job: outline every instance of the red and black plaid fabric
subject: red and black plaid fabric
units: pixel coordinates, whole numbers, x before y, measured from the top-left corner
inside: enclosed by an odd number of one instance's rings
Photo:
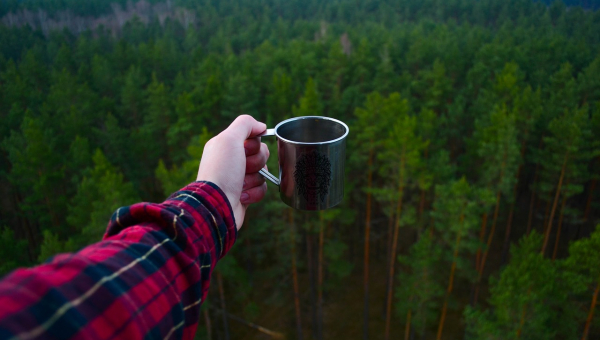
[[[136,339],[140,338],[165,339],[193,339],[196,330],[201,305],[207,294],[211,274],[218,260],[228,252],[236,240],[237,231],[231,207],[224,193],[213,183],[196,181],[171,196],[161,204],[141,203],[119,209],[113,214],[103,241],[89,246],[74,254],[62,254],[35,268],[17,270],[0,281],[0,339],[69,338],[102,339]]]

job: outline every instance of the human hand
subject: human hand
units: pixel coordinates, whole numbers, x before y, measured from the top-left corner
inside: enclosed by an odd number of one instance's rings
[[[266,131],[266,124],[257,121],[249,115],[241,115],[232,122],[229,127],[207,142],[204,148],[199,168],[197,180],[211,181],[218,186],[226,195],[232,207],[238,231],[243,223],[246,209],[252,203],[259,202],[265,195],[267,188],[264,178],[257,172],[264,167],[269,156],[268,147],[256,136]]]

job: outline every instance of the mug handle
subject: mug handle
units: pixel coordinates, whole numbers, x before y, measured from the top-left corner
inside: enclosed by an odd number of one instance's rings
[[[280,186],[280,180],[275,176],[270,173],[265,169],[264,168],[259,170],[259,173],[266,179],[278,186]],[[274,136],[275,134],[275,129],[267,129],[266,131],[256,137],[269,136]]]

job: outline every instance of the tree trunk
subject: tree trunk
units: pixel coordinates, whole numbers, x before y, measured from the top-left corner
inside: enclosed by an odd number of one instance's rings
[[[600,277],[599,279],[595,289],[590,308],[584,329],[582,340],[586,340],[588,339],[589,331],[593,318],[595,308],[597,301],[598,296],[600,289]]]
[[[500,203],[501,192],[498,190],[496,201],[496,205],[495,207],[493,221],[487,241],[486,248],[483,255],[480,266],[478,276],[473,305],[477,304],[478,297],[480,286],[480,284],[485,266],[486,261],[491,245],[495,231],[498,215]]]
[[[507,258],[510,245],[510,237],[512,225],[512,221],[514,212],[515,205],[518,200],[518,187],[520,175],[523,166],[521,162],[518,168],[516,177],[516,181],[513,190],[513,201],[512,201],[507,221],[507,224],[505,233],[505,237],[502,250],[502,261],[501,259],[502,265],[506,263]],[[525,149],[525,141],[523,141],[521,151],[521,159],[525,158],[524,157]]]
[[[391,317],[392,298],[395,260],[397,249],[398,238],[400,223],[402,205],[403,191],[403,175],[400,179],[400,184],[398,190],[398,199],[396,211],[396,221],[394,231],[392,247],[390,252],[388,285],[386,307],[385,339],[385,340],[389,340],[389,336]]]
[[[483,214],[482,219],[482,223],[479,239],[481,245],[484,241],[485,236],[488,217],[488,216],[487,212]],[[475,268],[478,272],[481,262],[481,246],[479,246],[477,250],[476,257],[476,264]]]
[[[420,193],[420,197],[418,215],[419,221],[421,221],[425,206],[425,202],[426,192],[425,190],[421,189]]]
[[[560,210],[559,216],[559,220],[557,228],[557,232],[554,249],[553,251],[552,260],[554,261],[556,257],[559,243],[562,226],[563,219],[564,215],[564,210],[567,198],[566,199],[566,195],[563,199]]]
[[[479,275],[483,274],[483,271],[485,267],[485,261],[487,257],[490,252],[490,246],[492,245],[492,241],[494,237],[494,233],[496,232],[496,225],[498,221],[498,212],[500,209],[500,190],[496,195],[496,206],[494,209],[494,219],[492,223],[492,229],[490,229],[490,233],[488,236],[488,238],[485,250],[483,253],[483,257],[481,259],[481,264],[479,267]]]
[[[320,223],[319,243],[318,262],[318,335],[317,340],[323,340],[323,277],[323,255],[324,233],[324,227],[323,214],[321,211],[319,215]]]
[[[314,266],[312,246],[312,237],[308,231],[306,236],[307,242],[307,248],[308,266],[309,278],[310,292],[312,324],[312,332],[313,338],[317,338],[317,317],[316,290],[314,270]]]
[[[208,312],[208,309],[204,309],[203,313],[207,330],[207,340],[212,340],[212,333],[210,316]]]
[[[546,208],[544,214],[544,219],[542,225],[542,234],[546,235],[545,234],[547,229],[548,223],[548,217],[550,210],[552,202],[551,200],[548,200],[546,206]]]
[[[19,216],[22,214],[19,214],[21,203],[20,195],[16,192],[13,196],[15,202],[14,203],[17,210],[17,217],[24,230],[28,245],[28,259],[32,262],[37,261],[36,254],[39,248],[39,247],[35,239],[34,231],[30,224],[26,216]]]
[[[564,178],[568,157],[568,153],[564,159],[559,180],[553,204],[548,223],[548,227],[546,229],[542,251],[542,255],[544,254],[547,246],[552,227],[554,215],[556,211],[556,208],[560,194],[562,189],[562,185]]]
[[[445,319],[447,311],[447,306],[449,297],[453,290],[453,282],[458,258],[459,250],[462,234],[460,230],[457,234],[456,242],[453,257],[453,261],[451,267],[450,277],[445,297],[437,333],[436,340],[440,340],[442,336]],[[464,221],[464,211],[461,215],[460,220],[461,226]]]
[[[490,248],[494,233],[496,228],[499,211],[500,203],[501,192],[499,191],[497,194],[496,202],[493,219],[492,228],[490,229],[490,233],[489,233],[486,245],[486,249],[484,252],[480,266],[480,274],[484,272],[483,271],[485,267],[486,260],[489,253]]]
[[[391,256],[391,250],[393,242],[393,229],[395,221],[395,217],[396,215],[394,211],[392,211],[388,222],[387,238],[386,236],[385,240],[387,240],[386,261],[386,292],[388,292],[390,288],[389,286],[390,276],[390,272],[389,272]],[[384,301],[382,305],[382,314],[384,318],[386,314],[387,300],[387,294]]]
[[[509,212],[505,234],[505,236],[502,251],[502,257],[501,262],[503,266],[506,263],[508,256],[510,245],[510,237],[511,233],[512,221],[514,213],[514,204],[512,204]]]
[[[412,314],[412,310],[409,309],[407,316],[405,330],[405,340],[409,340],[410,335],[411,323]]]
[[[588,221],[587,220],[589,216],[591,205],[591,201],[592,203],[595,188],[597,184],[597,179],[593,179],[590,187],[590,191],[589,192],[584,215],[584,221]]]
[[[225,340],[229,340],[230,339],[228,323],[227,316],[225,299],[222,281],[222,276],[220,272],[217,272],[217,277],[221,306],[222,312],[223,310],[222,316],[224,331],[225,336]]]
[[[52,208],[49,197],[48,196],[44,196],[47,208],[51,217],[52,222],[55,228],[60,226],[60,222],[57,216]]]
[[[535,186],[537,182],[539,165],[540,164],[536,165],[535,173],[533,182],[533,186],[531,191],[531,195],[529,212],[527,228],[526,234],[529,235],[531,230],[532,221],[534,209],[535,199]]]
[[[252,255],[252,251],[250,237],[245,237],[244,241],[244,245],[246,252],[245,261],[246,266],[246,270],[248,274],[248,278],[249,284],[252,288],[254,282],[253,273],[253,266],[252,259],[254,258]],[[245,226],[249,226],[249,214],[246,214],[245,217],[244,222]]]
[[[296,316],[297,336],[299,340],[303,339],[301,317],[300,310],[299,291],[297,270],[296,257],[296,245],[295,232],[294,213],[294,209],[289,209],[289,222],[291,233],[292,272],[294,293],[295,311]]]
[[[418,212],[418,218],[421,225],[423,224],[422,221],[422,216],[425,208],[426,194],[426,190],[422,189],[420,191],[419,209]],[[427,160],[428,158],[429,145],[428,144],[425,148],[424,153],[424,160]],[[419,237],[420,235],[420,231],[422,230],[422,226],[420,226],[419,229]]]
[[[519,323],[519,327],[516,332],[516,337],[517,339],[520,338],[525,321],[526,311],[526,305],[524,305],[522,311],[521,318]],[[530,289],[528,292],[529,295],[530,291]]]
[[[367,340],[369,331],[368,329],[369,323],[369,256],[371,217],[371,196],[372,176],[373,154],[373,148],[371,148],[369,153],[368,168],[367,191],[366,213],[365,224],[364,258],[364,304],[363,339]]]

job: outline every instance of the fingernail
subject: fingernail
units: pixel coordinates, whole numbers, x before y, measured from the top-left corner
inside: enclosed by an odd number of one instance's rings
[[[242,193],[240,197],[240,201],[243,203],[247,201],[249,198],[250,197],[248,193]]]
[[[243,189],[245,189],[247,184],[246,185],[246,181],[244,179],[243,185]]]

